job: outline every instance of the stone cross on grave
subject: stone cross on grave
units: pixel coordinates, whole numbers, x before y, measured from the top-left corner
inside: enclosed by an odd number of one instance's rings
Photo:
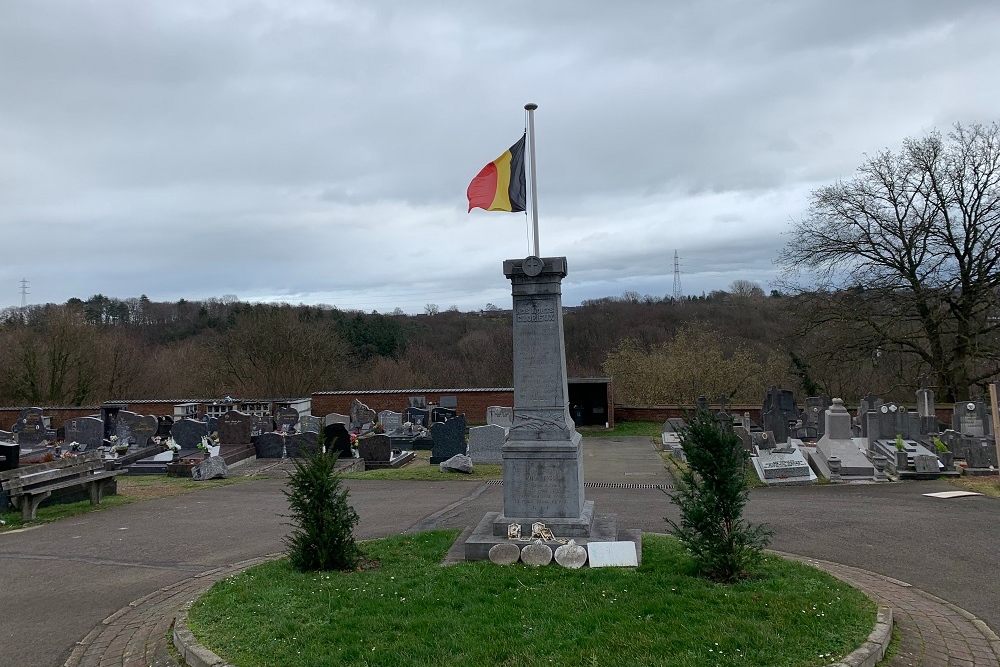
[[[724,394],[720,394],[716,399],[720,406],[720,412],[725,413],[727,412],[726,408],[731,404],[731,400],[728,396]]]

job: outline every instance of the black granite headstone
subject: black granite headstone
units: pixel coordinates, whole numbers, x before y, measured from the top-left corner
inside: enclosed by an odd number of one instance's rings
[[[276,409],[274,416],[274,420],[278,430],[284,433],[290,433],[294,432],[295,428],[299,421],[300,416],[297,410],[289,406],[283,406]]]
[[[208,424],[204,421],[187,418],[183,418],[173,424],[171,431],[172,436],[175,442],[183,449],[195,449],[202,442],[202,438],[209,435]]]
[[[455,410],[443,407],[434,407],[431,412],[431,419],[432,423],[442,422],[453,418],[457,415],[457,411]]]
[[[116,434],[119,438],[118,443],[133,445],[138,448],[143,448],[147,446],[150,440],[156,433],[159,427],[159,423],[156,417],[152,415],[142,415],[128,411],[120,411],[118,415]]]
[[[168,416],[157,416],[158,426],[156,435],[162,438],[168,438],[171,434],[171,429],[174,421],[172,417]]]
[[[447,421],[435,423],[431,427],[431,435],[434,443],[430,460],[431,464],[440,463],[458,454],[467,454],[466,437],[466,418],[465,413]]]
[[[254,444],[257,458],[282,458],[284,455],[285,441],[286,437],[279,433],[272,432],[263,434],[257,437]]]
[[[358,445],[359,456],[368,464],[388,464],[391,457],[391,442],[389,436],[382,434],[375,434],[359,438]]]
[[[429,412],[423,409],[414,407],[408,407],[404,412],[404,422],[409,422],[415,425],[419,424],[425,427],[428,427]]]
[[[39,444],[47,439],[47,430],[44,423],[44,418],[42,410],[36,407],[21,410],[18,418],[11,430],[17,434],[18,442],[21,447],[35,445]]]
[[[332,424],[327,425],[324,429],[324,444],[328,452],[332,451],[337,452],[340,458],[349,458],[353,456],[350,435],[345,424],[337,422]]]
[[[290,458],[303,456],[306,452],[311,453],[317,452],[319,448],[318,434],[313,432],[307,432],[286,436],[285,439],[286,455]]]
[[[102,446],[104,433],[104,423],[99,417],[80,417],[64,421],[65,441],[69,443],[75,442],[79,443],[81,450],[92,449]]]

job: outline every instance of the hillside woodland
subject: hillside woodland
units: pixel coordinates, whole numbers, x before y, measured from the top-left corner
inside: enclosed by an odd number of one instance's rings
[[[429,306],[422,315],[345,312],[330,306],[243,303],[231,298],[161,303],[143,297],[124,299],[95,295],[85,300],[8,309],[0,313],[0,403],[7,405],[90,405],[117,399],[218,397],[298,397],[322,390],[439,387],[443,388],[512,386],[511,314],[495,307],[471,314]],[[824,393],[854,400],[869,392],[911,403],[914,388],[927,369],[903,350],[879,349],[858,353],[850,327],[814,327],[802,320],[802,308],[816,299],[765,294],[758,286],[737,280],[732,289],[677,301],[632,293],[589,301],[566,311],[564,319],[569,376],[613,376],[616,404],[667,405],[692,403],[698,395],[725,395],[737,402],[758,403],[771,383],[794,389],[799,397]]]

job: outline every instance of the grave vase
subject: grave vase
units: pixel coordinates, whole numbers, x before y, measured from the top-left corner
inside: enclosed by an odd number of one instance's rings
[[[945,471],[950,471],[954,470],[954,456],[953,452],[949,451],[945,451],[943,452],[939,452],[938,456],[943,466]]]
[[[838,456],[831,456],[827,461],[830,473],[830,481],[832,482],[841,481],[840,471],[842,462]]]
[[[897,474],[901,472],[906,470],[908,466],[908,459],[906,451],[899,451],[897,450],[895,454],[895,466]]]

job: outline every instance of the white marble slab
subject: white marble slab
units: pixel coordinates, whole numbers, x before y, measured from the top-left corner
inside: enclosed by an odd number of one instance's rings
[[[964,491],[944,491],[946,492],[925,493],[924,496],[937,498],[948,499],[961,497],[978,496],[983,494],[974,492]]]
[[[635,542],[627,541],[618,541],[614,542],[589,542],[587,546],[589,564],[591,568],[606,567],[638,567],[638,561]]]

